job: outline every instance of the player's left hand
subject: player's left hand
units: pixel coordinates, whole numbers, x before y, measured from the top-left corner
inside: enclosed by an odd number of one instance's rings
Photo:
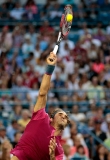
[[[55,137],[53,138],[51,138],[49,146],[49,152],[50,158],[53,157],[51,158],[55,157],[55,151],[56,145],[56,141]]]

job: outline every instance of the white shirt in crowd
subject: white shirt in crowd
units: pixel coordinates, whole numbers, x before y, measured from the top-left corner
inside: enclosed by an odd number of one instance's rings
[[[75,47],[74,41],[73,43],[71,40],[65,40],[60,43],[59,53],[59,57],[63,57],[69,53],[66,51],[65,50],[65,44],[67,43],[69,47],[70,50],[74,49]]]
[[[23,8],[14,8],[14,9],[10,11],[10,16],[15,19],[18,20],[22,19],[22,16],[24,13],[25,12]]]

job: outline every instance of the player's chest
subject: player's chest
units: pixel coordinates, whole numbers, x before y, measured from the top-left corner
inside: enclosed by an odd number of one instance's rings
[[[57,156],[63,154],[63,149],[59,141],[56,141],[56,145],[55,154]]]
[[[48,137],[44,140],[42,140],[43,144],[42,142],[42,151],[47,154],[49,154],[49,147],[50,141],[52,137]],[[56,143],[55,156],[57,156],[63,154],[63,149],[61,145],[59,140],[56,138]]]

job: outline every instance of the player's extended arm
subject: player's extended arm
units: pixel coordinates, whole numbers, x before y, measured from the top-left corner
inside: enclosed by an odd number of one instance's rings
[[[57,56],[53,53],[51,52],[47,59],[47,65],[48,63],[46,70],[46,74],[44,74],[41,84],[40,88],[39,93],[36,104],[35,103],[34,112],[35,112],[45,107],[46,106],[47,96],[48,91],[50,87],[51,75],[55,67],[55,65],[57,61]]]

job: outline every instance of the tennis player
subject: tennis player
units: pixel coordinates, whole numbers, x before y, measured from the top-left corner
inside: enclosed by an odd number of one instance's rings
[[[47,64],[46,72],[43,77],[41,84],[37,101],[35,105],[33,114],[31,120],[26,127],[26,128],[20,140],[16,146],[11,152],[12,156],[11,160],[63,160],[63,151],[62,147],[60,143],[61,135],[62,132],[69,122],[68,116],[67,115],[64,111],[60,109],[56,109],[53,113],[51,117],[45,112],[45,108],[47,99],[47,94],[50,87],[51,76],[56,64],[57,60],[57,56],[53,53],[51,52],[47,59]]]

